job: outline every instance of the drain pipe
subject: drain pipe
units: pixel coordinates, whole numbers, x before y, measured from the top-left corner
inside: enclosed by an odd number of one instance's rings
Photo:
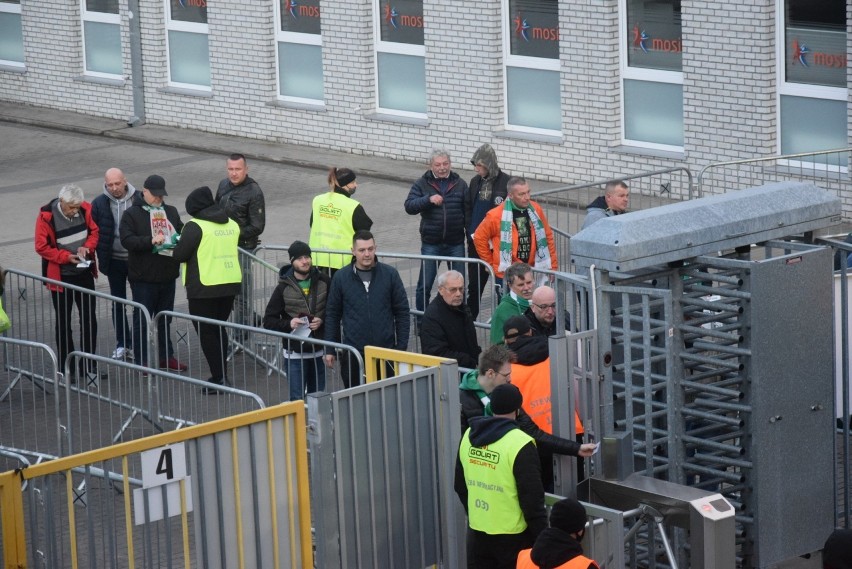
[[[143,70],[141,36],[141,24],[139,14],[139,0],[128,0],[129,37],[130,41],[131,79],[133,102],[133,115],[126,121],[129,127],[146,124],[145,105],[144,80]]]

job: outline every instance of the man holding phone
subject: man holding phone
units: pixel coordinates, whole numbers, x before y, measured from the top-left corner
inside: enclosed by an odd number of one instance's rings
[[[328,276],[312,266],[312,252],[307,243],[296,240],[289,247],[290,264],[282,267],[279,273],[280,280],[269,301],[263,319],[263,327],[305,338],[311,337],[323,339],[326,304],[330,282]],[[304,399],[305,394],[325,390],[325,369],[322,346],[303,341],[284,339],[284,354],[291,401]]]

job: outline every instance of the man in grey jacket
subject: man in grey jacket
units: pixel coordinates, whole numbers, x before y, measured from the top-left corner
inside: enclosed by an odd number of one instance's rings
[[[128,267],[128,252],[121,243],[119,232],[120,221],[123,214],[132,205],[136,189],[128,183],[124,174],[119,168],[111,168],[106,171],[104,178],[103,193],[95,198],[92,203],[92,217],[99,229],[100,236],[96,251],[100,271],[107,276],[111,295],[122,299],[127,299]],[[132,340],[129,325],[122,305],[114,303],[112,307],[112,317],[116,338],[116,346],[112,355],[114,359],[128,360],[133,361]]]
[[[600,196],[587,206],[587,214],[581,229],[585,229],[594,223],[604,218],[625,213],[629,204],[629,190],[627,184],[622,181],[613,181],[606,184],[604,196]]]

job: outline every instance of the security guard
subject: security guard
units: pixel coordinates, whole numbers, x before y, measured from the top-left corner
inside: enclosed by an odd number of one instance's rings
[[[514,569],[518,553],[522,550],[531,547],[537,536],[546,526],[546,517],[538,454],[533,439],[518,428],[515,419],[523,401],[520,391],[510,383],[496,386],[489,396],[493,416],[472,417],[469,422],[470,426],[462,438],[455,478],[455,489],[468,515],[468,567],[484,569],[501,568]]]
[[[594,560],[584,556],[581,542],[585,533],[587,518],[586,510],[582,504],[573,498],[565,498],[552,506],[550,516],[550,527],[540,534],[532,548],[521,551],[518,557],[516,569],[600,569]]]
[[[239,225],[227,216],[224,209],[214,201],[211,189],[206,186],[193,190],[186,199],[186,211],[194,217],[184,227],[183,233],[173,252],[174,259],[182,263],[183,282],[186,288],[189,311],[191,315],[226,321],[233,307],[235,296],[239,293],[242,274],[238,258]],[[228,339],[222,327],[192,322],[199,335],[201,347],[210,368],[211,376],[208,380],[213,385],[228,384],[224,362]],[[208,394],[218,394],[219,390],[211,385],[202,391]]]
[[[312,202],[311,225],[309,244],[312,250],[320,249],[347,250],[351,247],[353,236],[359,230],[370,230],[373,223],[359,202],[351,198],[357,189],[356,174],[348,168],[331,168],[328,175],[329,192],[316,196]],[[338,270],[349,263],[349,257],[341,254],[318,253],[314,251],[313,259],[316,266],[331,276]]]

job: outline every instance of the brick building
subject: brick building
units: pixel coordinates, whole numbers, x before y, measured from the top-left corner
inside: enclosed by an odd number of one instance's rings
[[[78,111],[82,113],[395,158],[425,160],[433,146],[445,147],[463,164],[484,141],[493,144],[505,170],[544,180],[574,183],[680,166],[696,171],[710,162],[847,147],[849,138],[848,54],[852,48],[847,30],[852,0],[726,0],[682,3],[678,0],[594,0],[590,2],[547,0],[305,0],[0,0],[0,100]]]

